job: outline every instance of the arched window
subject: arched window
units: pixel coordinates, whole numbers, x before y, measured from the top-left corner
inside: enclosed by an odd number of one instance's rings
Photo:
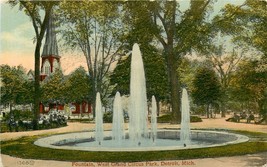
[[[49,75],[51,74],[51,70],[50,72],[51,67],[49,61],[47,60],[46,59],[43,65],[43,70],[44,74]]]

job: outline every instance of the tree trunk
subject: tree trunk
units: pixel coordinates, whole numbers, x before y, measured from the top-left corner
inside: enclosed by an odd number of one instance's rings
[[[209,118],[209,104],[207,104],[207,108],[206,112],[207,114],[207,118]]]
[[[168,56],[167,54],[168,66],[169,79],[171,98],[172,114],[172,118],[171,123],[173,124],[177,124],[181,122],[180,104],[180,95],[178,78],[177,71],[177,60],[176,60],[173,52],[173,48],[169,48],[168,52],[167,50]]]
[[[33,125],[33,129],[36,130],[38,129],[38,122],[40,111],[40,100],[41,102],[40,93],[40,53],[41,41],[42,40],[38,39],[35,50],[35,72],[34,89],[34,114]]]
[[[224,117],[222,118],[226,117],[225,103],[224,102],[220,105],[222,105],[221,108],[221,117]]]
[[[157,116],[161,115],[160,114],[160,103],[157,99],[156,103],[157,107]]]
[[[213,112],[214,108],[212,107],[211,106],[210,114],[210,118],[213,118]]]
[[[169,2],[165,4],[168,5],[168,10],[165,14],[171,17],[167,18],[162,18],[159,13],[155,12],[155,17],[158,17],[162,24],[163,24],[165,32],[167,37],[165,41],[161,35],[156,35],[156,36],[164,48],[164,54],[166,62],[167,62],[168,74],[170,89],[170,98],[172,109],[172,118],[171,123],[176,124],[180,123],[181,122],[180,101],[180,94],[179,90],[180,86],[179,84],[177,70],[176,72],[178,65],[178,60],[179,54],[175,56],[174,49],[174,43],[176,28],[176,12],[177,2],[175,1],[169,1]],[[155,26],[158,26],[156,20],[155,22]]]

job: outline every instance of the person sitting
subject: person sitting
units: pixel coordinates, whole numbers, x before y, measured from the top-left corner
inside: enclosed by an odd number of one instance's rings
[[[247,115],[244,111],[240,116],[240,119],[247,119]]]
[[[255,117],[252,112],[248,117],[247,119],[247,123],[250,123],[252,119],[253,121],[255,118]]]
[[[236,122],[240,122],[240,116],[235,113],[234,114],[233,121]]]

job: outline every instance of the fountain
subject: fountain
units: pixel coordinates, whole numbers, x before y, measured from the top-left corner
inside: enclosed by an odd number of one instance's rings
[[[39,139],[34,143],[39,146],[57,149],[82,150],[87,151],[145,151],[168,150],[173,150],[193,148],[200,148],[222,146],[229,144],[234,144],[248,141],[248,137],[241,135],[226,132],[195,130],[190,130],[190,120],[188,95],[186,89],[183,89],[182,96],[182,106],[181,110],[182,114],[181,130],[180,131],[173,129],[157,129],[157,113],[156,101],[153,95],[152,100],[151,129],[152,130],[148,131],[148,119],[147,102],[145,76],[141,53],[138,45],[134,44],[132,52],[131,69],[130,94],[129,111],[129,131],[125,132],[123,128],[124,126],[121,99],[119,92],[117,92],[114,100],[113,111],[113,118],[112,131],[103,131],[103,116],[101,102],[99,93],[97,93],[96,104],[95,132],[80,132],[56,135]]]
[[[182,117],[181,122],[181,126],[180,139],[184,145],[185,146],[190,144],[190,113],[189,103],[187,90],[184,88],[183,88],[182,92],[182,96],[181,105],[182,103],[181,109]]]

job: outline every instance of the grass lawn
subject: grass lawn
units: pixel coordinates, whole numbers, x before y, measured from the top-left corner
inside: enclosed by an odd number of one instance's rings
[[[5,141],[1,142],[1,153],[17,157],[26,158],[48,160],[73,161],[80,161],[103,162],[127,162],[161,160],[175,160],[190,159],[201,158],[218,157],[240,155],[249,154],[267,151],[267,134],[265,133],[252,132],[242,131],[230,131],[235,133],[247,135],[248,137],[252,137],[252,140],[244,143],[215,147],[209,148],[189,149],[185,150],[167,151],[158,151],[136,152],[95,152],[85,151],[53,149],[41,147],[34,145],[34,141],[47,135],[29,137],[25,137],[15,140]]]

